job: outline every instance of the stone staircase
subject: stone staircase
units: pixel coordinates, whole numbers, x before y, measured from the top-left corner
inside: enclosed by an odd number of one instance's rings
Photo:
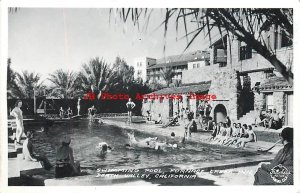
[[[43,169],[41,164],[39,163],[41,162],[35,162],[27,161],[23,159],[22,150],[22,146],[16,145],[12,143],[9,143],[8,146],[8,185],[11,186],[20,186],[25,184],[24,179],[22,179],[22,172],[27,171],[33,169]]]
[[[256,117],[255,112],[256,111],[252,110],[250,111],[241,117],[239,118],[238,122],[242,123],[240,124],[245,124],[250,125],[255,123],[255,115]]]
[[[8,185],[11,186],[22,186],[26,184],[23,178],[22,177],[22,173],[34,169],[39,169],[44,170],[40,162],[37,162],[27,161],[23,159],[22,149],[22,145],[18,145],[14,143],[14,139],[16,130],[15,124],[11,119],[8,123],[8,175]],[[26,137],[22,137],[21,139],[21,143],[23,143],[25,138]],[[37,184],[30,184],[33,185],[39,185]]]

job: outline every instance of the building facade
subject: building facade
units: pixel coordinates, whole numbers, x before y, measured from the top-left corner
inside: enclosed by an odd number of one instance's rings
[[[141,79],[145,82],[147,79],[147,68],[151,67],[151,66],[156,64],[156,59],[148,57],[142,57],[138,58],[135,58],[134,61],[134,67],[135,71],[134,76],[135,79]]]
[[[182,72],[182,85],[198,85],[205,84],[210,81],[209,89],[204,93],[216,96],[216,99],[208,101],[212,107],[211,116],[218,122],[224,121],[225,117],[229,116],[232,120],[250,124],[254,122],[254,117],[257,111],[266,111],[269,109],[278,109],[276,110],[285,116],[284,125],[292,125],[292,121],[293,113],[292,109],[293,99],[293,85],[290,85],[275,69],[268,61],[249,47],[241,42],[231,35],[225,35],[210,45],[210,65],[199,64],[197,69],[197,63],[190,63],[189,68]],[[292,42],[288,41],[282,32],[278,29],[272,28],[269,32],[263,35],[268,43],[269,49],[272,49],[277,58],[288,68],[292,69],[292,61],[293,55]],[[189,93],[182,93],[186,101],[183,107],[188,107],[197,114],[197,107],[200,101],[191,99],[190,100]],[[182,101],[170,101],[165,104],[165,107],[159,106],[160,109],[169,109],[164,116],[172,116],[171,112],[175,112],[174,105]],[[143,106],[143,111],[151,109],[148,103]],[[154,105],[157,101],[152,102],[151,110],[155,112]],[[169,95],[175,91],[169,90]],[[196,92],[200,93],[204,91],[200,91],[195,90]],[[174,110],[170,110],[171,106]]]
[[[135,74],[134,75],[135,79],[142,79],[145,83],[145,81],[149,81],[151,83],[156,82],[161,84],[165,86],[167,85],[165,74],[167,71],[171,71],[173,74],[172,78],[170,82],[181,82],[182,76],[182,72],[189,69],[198,68],[209,64],[209,51],[194,51],[196,52],[187,53],[182,55],[178,55],[170,56],[160,59],[156,59],[147,57],[143,57],[137,58],[134,61]]]

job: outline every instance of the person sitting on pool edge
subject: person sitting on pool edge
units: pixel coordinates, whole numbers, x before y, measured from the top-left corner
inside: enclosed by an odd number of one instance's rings
[[[55,177],[58,178],[68,177],[75,176],[80,174],[80,166],[79,162],[74,162],[73,151],[73,149],[69,146],[71,142],[71,140],[69,136],[64,136],[61,141],[61,144],[57,150],[56,157]]]
[[[23,150],[22,148],[23,155],[23,159],[25,159],[27,161],[33,161],[35,162],[40,161],[44,169],[45,168],[46,170],[50,170],[52,167],[51,163],[49,161],[46,156],[42,156],[35,153],[33,148],[32,139],[34,135],[34,132],[30,130],[26,132],[26,138],[23,144]]]
[[[160,113],[158,116],[158,118],[155,122],[155,124],[162,124],[162,118]]]
[[[178,124],[178,122],[179,116],[177,112],[176,111],[172,119],[171,118],[171,122],[170,120],[168,124],[167,122],[167,124],[162,127],[165,128],[169,126],[173,126]]]
[[[252,129],[252,126],[250,125],[249,124],[246,131],[247,133],[248,134],[244,136],[246,137],[239,138],[236,143],[236,147],[239,147],[240,144],[240,147],[244,148],[246,143],[252,142],[256,142],[257,141],[257,137],[255,133]]]

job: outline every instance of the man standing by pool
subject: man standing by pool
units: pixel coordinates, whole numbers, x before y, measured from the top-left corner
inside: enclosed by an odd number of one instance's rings
[[[88,114],[91,121],[93,121],[96,114],[96,110],[97,111],[95,107],[94,108],[94,104],[92,107],[88,108]]]
[[[135,107],[136,106],[134,102],[132,102],[131,98],[129,98],[127,103],[126,104],[127,109],[128,113],[128,123],[130,124],[132,121],[132,111]]]

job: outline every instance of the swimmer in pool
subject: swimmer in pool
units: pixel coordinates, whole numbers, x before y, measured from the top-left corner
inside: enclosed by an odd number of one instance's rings
[[[177,141],[175,139],[175,134],[173,131],[171,134],[171,138],[166,140],[166,143],[169,147],[176,148],[178,147]]]
[[[149,137],[142,140],[137,141],[134,135],[135,134],[129,134],[128,132],[129,144],[127,144],[131,147],[135,147],[148,148],[155,148],[154,144],[157,139],[157,137],[153,138],[151,138]]]
[[[152,138],[150,137],[146,138],[142,140],[137,141],[135,138],[134,134],[128,134],[129,140],[129,144],[124,145],[128,148],[138,147],[143,148],[148,148],[158,150],[167,150],[165,149],[171,146],[165,142],[159,142],[157,141],[157,137]]]
[[[106,142],[102,142],[100,143],[96,146],[97,147],[95,148],[100,150],[99,154],[100,152],[100,155],[104,155],[109,152],[111,152],[112,149],[111,146],[109,146]]]

